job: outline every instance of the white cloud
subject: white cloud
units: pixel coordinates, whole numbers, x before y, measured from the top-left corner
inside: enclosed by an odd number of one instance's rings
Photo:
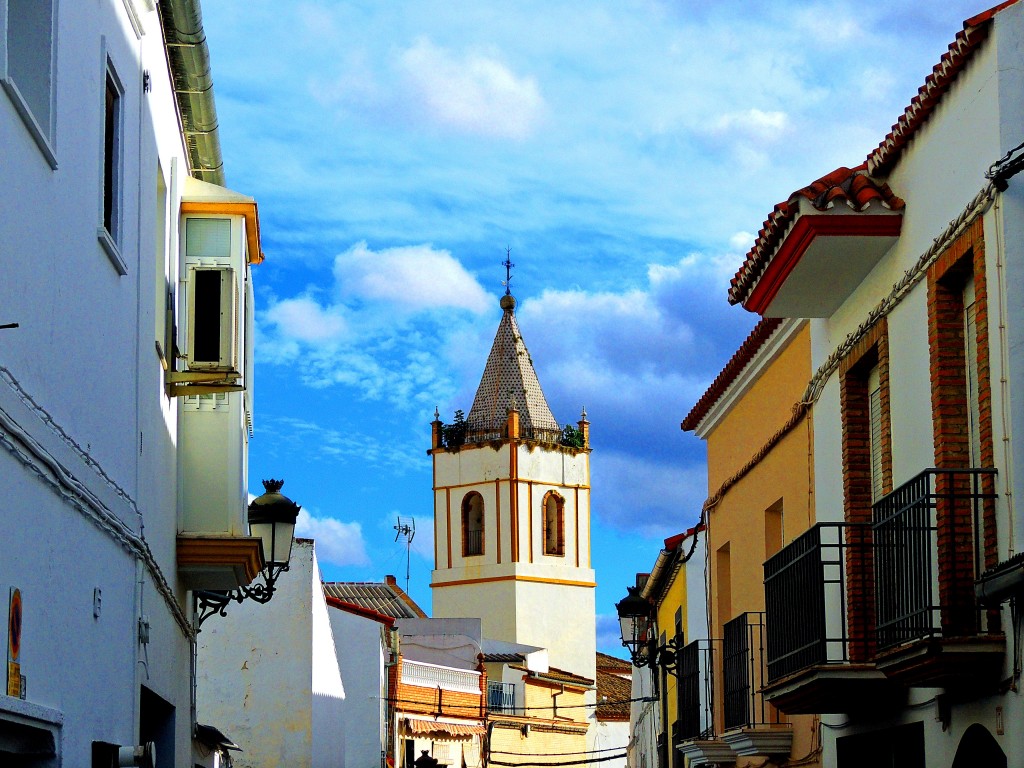
[[[318,559],[339,566],[361,566],[369,564],[362,535],[362,525],[357,522],[346,523],[332,517],[314,517],[304,507],[299,513],[295,529],[296,536],[315,539]]]
[[[388,302],[397,308],[421,309],[443,307],[456,307],[480,313],[488,304],[485,293],[474,277],[447,250],[436,250],[428,245],[387,248],[374,252],[363,240],[334,258],[334,275],[338,290],[344,296]]]
[[[282,335],[300,341],[314,343],[338,339],[347,330],[341,307],[322,307],[310,296],[300,296],[295,298],[282,300],[270,306],[264,314],[265,321],[277,327]]]
[[[718,135],[741,136],[767,143],[779,139],[786,131],[790,124],[790,117],[784,111],[764,111],[760,109],[752,108],[747,110],[722,114],[711,124],[711,132]]]
[[[458,57],[450,51],[435,45],[425,38],[421,38],[401,55],[400,62],[412,91],[419,98],[426,113],[438,123],[470,134],[517,139],[524,139],[532,134],[542,117],[544,102],[535,78],[517,75],[497,58],[479,53],[472,53]]]

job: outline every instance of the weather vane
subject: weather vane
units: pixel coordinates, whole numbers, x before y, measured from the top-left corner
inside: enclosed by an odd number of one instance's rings
[[[506,247],[506,260],[502,263],[506,270],[506,280],[502,283],[506,288],[505,295],[510,295],[511,269],[515,266],[510,259],[510,247]]]

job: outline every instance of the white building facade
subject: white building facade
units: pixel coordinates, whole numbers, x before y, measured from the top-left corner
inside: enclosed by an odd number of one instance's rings
[[[1021,493],[1019,428],[1021,422],[1024,318],[1019,289],[1024,285],[1024,188],[1017,173],[1024,134],[1024,5],[1010,1],[968,20],[893,130],[860,167],[839,169],[797,192],[776,208],[732,284],[731,300],[767,317],[810,317],[813,373],[803,400],[813,408],[815,512],[818,523],[841,526],[839,568],[804,570],[818,575],[803,583],[786,567],[766,583],[769,635],[767,697],[784,712],[822,715],[822,764],[840,768],[868,764],[927,766],[1013,765],[1024,752],[1020,723],[1020,616],[1009,607],[1023,580],[1019,550],[1024,526],[1014,503]],[[785,640],[797,626],[818,628],[801,638],[809,655]],[[794,564],[808,555],[804,541],[783,548]],[[823,601],[825,583],[840,586],[843,599]]]
[[[153,743],[160,766],[191,766],[204,757],[193,748],[191,589],[228,589],[251,580],[262,566],[259,542],[247,536],[245,475],[251,388],[251,340],[244,329],[252,311],[249,265],[261,260],[255,202],[224,190],[206,50],[197,1],[105,0],[97,3],[0,1],[0,200],[0,266],[0,360],[0,470],[8,500],[1,515],[5,544],[0,563],[0,595],[9,615],[6,674],[0,693],[0,761],[33,766],[105,766],[116,760],[118,747]],[[189,463],[194,437],[188,410],[211,412],[218,447],[200,469]],[[218,273],[220,315],[213,319],[189,268],[210,256]],[[189,223],[194,215],[232,230],[207,253]]]
[[[206,621],[199,636],[198,715],[201,722],[216,723],[243,750],[233,755],[234,765],[240,768],[286,765],[298,768],[337,768],[345,765],[345,738],[341,723],[346,690],[342,680],[334,634],[312,539],[295,539],[289,570],[279,578],[273,599],[264,606],[250,602],[230,605],[225,616]],[[369,765],[379,765],[378,754]]]

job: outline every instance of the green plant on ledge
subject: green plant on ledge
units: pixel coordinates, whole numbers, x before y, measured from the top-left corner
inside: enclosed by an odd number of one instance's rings
[[[468,426],[465,420],[465,416],[463,411],[460,409],[455,411],[453,423],[448,425],[442,424],[441,429],[441,441],[443,446],[447,448],[456,448],[462,445],[465,441]]]
[[[568,423],[563,429],[560,444],[564,446],[575,448],[585,448],[584,432]]]

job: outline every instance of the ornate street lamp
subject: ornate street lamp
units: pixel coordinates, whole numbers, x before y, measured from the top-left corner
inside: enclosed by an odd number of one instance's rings
[[[195,624],[197,632],[205,620],[216,613],[224,617],[230,601],[241,603],[248,598],[262,605],[270,601],[275,591],[275,583],[282,573],[288,570],[296,520],[301,507],[279,492],[285,481],[272,479],[263,481],[265,493],[251,502],[248,508],[248,519],[251,536],[261,538],[264,567],[260,574],[262,581],[238,587],[230,591],[198,590],[194,592]]]
[[[647,662],[652,622],[652,607],[650,603],[639,595],[639,589],[635,587],[627,587],[628,595],[616,605],[616,610],[619,617],[622,644],[629,650],[631,659],[634,665],[640,667],[645,666]]]
[[[661,668],[670,674],[677,675],[677,638],[669,639],[662,647],[657,645],[653,605],[639,594],[639,588],[627,586],[628,596],[615,605],[619,617],[622,643],[629,650],[632,662],[637,667]]]

